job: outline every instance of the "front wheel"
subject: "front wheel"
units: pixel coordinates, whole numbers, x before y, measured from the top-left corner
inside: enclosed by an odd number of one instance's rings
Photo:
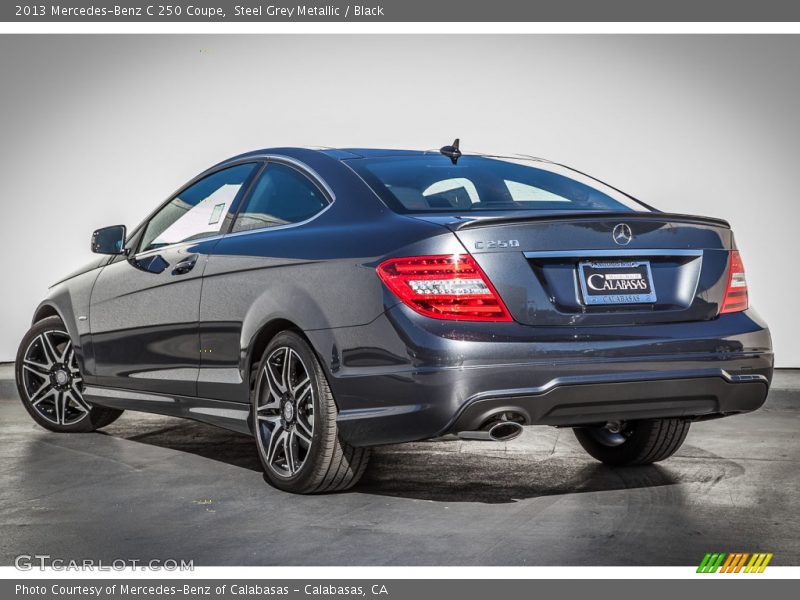
[[[69,433],[89,432],[112,423],[124,411],[90,405],[83,397],[83,379],[71,339],[59,317],[49,317],[35,323],[22,339],[17,355],[15,369],[16,384],[24,407],[38,424],[51,431]]]
[[[314,353],[305,341],[296,333],[287,331],[279,334],[269,343],[259,364],[253,392],[253,427],[257,443],[259,457],[269,482],[277,488],[290,492],[303,494],[342,491],[354,486],[365,470],[371,452],[366,448],[355,448],[340,439],[336,422],[337,409],[326,378]]]
[[[690,422],[678,419],[652,419],[638,421],[610,424],[604,427],[590,427],[574,428],[574,434],[581,445],[593,458],[610,465],[643,465],[665,460],[674,454],[684,442],[690,426]]]

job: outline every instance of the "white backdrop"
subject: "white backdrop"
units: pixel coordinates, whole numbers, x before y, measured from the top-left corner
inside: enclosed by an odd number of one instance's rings
[[[463,150],[532,154],[564,162],[599,177],[664,210],[721,216],[732,222],[747,268],[752,302],[771,324],[779,366],[800,368],[800,320],[796,315],[797,171],[800,167],[800,38],[776,36],[277,36],[183,36],[1,36],[0,41],[0,160],[3,217],[0,221],[0,256],[4,285],[0,326],[0,361],[12,360],[35,307],[51,282],[89,259],[89,236],[94,228],[117,223],[134,224],[185,181],[217,160],[251,149],[282,145],[362,146],[436,148],[460,136]]]

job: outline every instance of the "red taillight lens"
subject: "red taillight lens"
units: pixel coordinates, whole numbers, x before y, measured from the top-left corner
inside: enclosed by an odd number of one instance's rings
[[[469,254],[422,256],[389,259],[377,267],[378,276],[394,294],[407,305],[422,315],[439,319],[482,321],[512,321],[511,316],[491,283]]]
[[[738,251],[732,250],[730,253],[728,282],[722,307],[721,313],[731,313],[745,310],[749,307],[748,290],[743,262]]]

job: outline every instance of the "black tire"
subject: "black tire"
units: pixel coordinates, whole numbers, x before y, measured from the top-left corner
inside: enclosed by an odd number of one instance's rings
[[[285,491],[301,494],[337,492],[349,489],[358,482],[365,470],[370,456],[370,449],[352,447],[340,438],[336,421],[338,411],[326,377],[315,354],[301,336],[291,331],[284,331],[275,336],[269,343],[260,360],[252,393],[253,429],[256,438],[259,457],[267,479],[273,486]],[[308,376],[309,384],[303,385],[304,373]],[[306,445],[306,439],[311,439],[310,445]],[[290,365],[284,368],[286,359]]]
[[[689,430],[690,422],[678,419],[653,419],[626,423],[619,434],[612,434],[603,427],[574,428],[574,433],[581,446],[594,458],[606,464],[618,466],[629,465],[645,465],[665,460],[674,454],[682,445]]]
[[[48,430],[63,433],[86,433],[108,425],[117,419],[124,411],[109,408],[92,406],[82,397],[83,379],[79,364],[71,350],[71,340],[60,317],[52,316],[36,322],[22,339],[16,358],[15,375],[18,392],[23,405],[36,423]],[[60,371],[67,380],[63,385],[56,385],[55,371]]]

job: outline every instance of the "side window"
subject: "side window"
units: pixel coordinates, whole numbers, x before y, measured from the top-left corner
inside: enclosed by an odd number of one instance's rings
[[[295,169],[279,163],[270,163],[256,183],[245,205],[240,211],[234,223],[232,231],[242,231],[301,222],[315,215],[327,206],[328,201],[319,189],[305,176]]]
[[[195,240],[220,234],[230,207],[247,178],[259,164],[249,163],[228,168],[208,176],[181,192],[150,219],[143,234],[139,250],[141,252],[180,242]]]

